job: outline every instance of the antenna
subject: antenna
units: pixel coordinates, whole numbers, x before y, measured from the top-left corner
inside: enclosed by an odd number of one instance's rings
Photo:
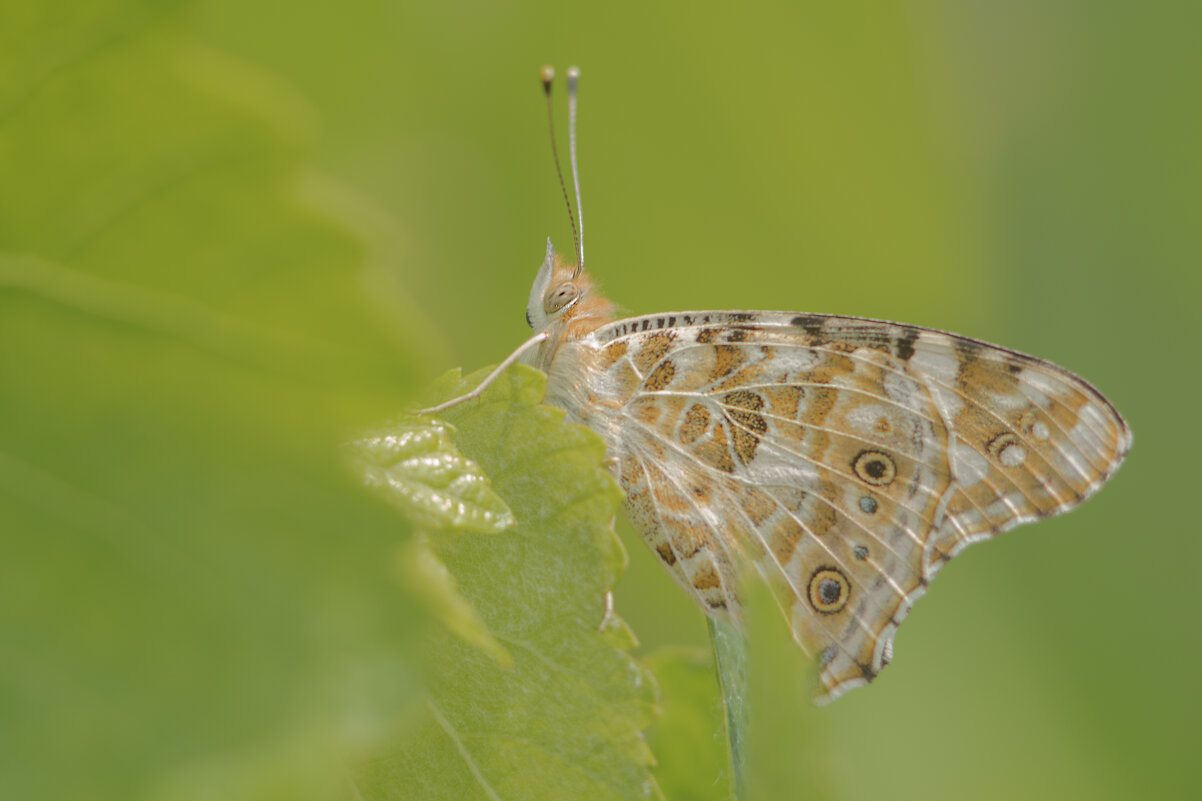
[[[574,183],[579,232],[579,239],[577,243],[578,259],[578,264],[574,275],[578,275],[583,270],[584,264],[583,231],[583,216],[579,172],[577,160],[577,119],[578,93],[577,89],[580,76],[580,71],[578,67],[573,66],[568,69],[567,78],[569,94],[569,141],[571,170]]]
[[[567,208],[575,246],[578,256],[582,256],[583,251],[581,241],[577,229],[575,217],[563,177],[557,150],[553,119],[553,109],[551,99],[551,92],[555,71],[552,66],[548,65],[541,69],[541,79],[546,97],[548,126],[554,163],[565,204]],[[572,150],[574,154],[574,122],[569,129],[572,136]],[[579,273],[581,266],[578,262],[575,274]]]

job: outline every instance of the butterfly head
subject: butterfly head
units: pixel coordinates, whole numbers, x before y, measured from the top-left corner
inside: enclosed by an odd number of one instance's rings
[[[615,310],[612,303],[599,294],[590,277],[575,265],[567,263],[555,252],[549,238],[545,257],[532,286],[526,312],[527,323],[536,331],[568,328],[573,336],[581,336],[612,320]]]

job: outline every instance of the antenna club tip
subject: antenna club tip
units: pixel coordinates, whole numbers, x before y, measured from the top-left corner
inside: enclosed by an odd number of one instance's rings
[[[545,89],[549,90],[555,76],[555,68],[551,65],[544,65],[540,71],[540,79]]]
[[[579,67],[575,66],[568,67],[567,76],[569,80],[578,80],[580,76],[580,71]]]

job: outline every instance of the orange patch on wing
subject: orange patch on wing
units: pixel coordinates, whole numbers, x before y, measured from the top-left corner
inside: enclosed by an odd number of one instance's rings
[[[999,395],[1019,395],[1018,381],[1015,375],[1011,373],[1007,365],[990,359],[982,359],[973,352],[957,349],[961,359],[959,366],[956,383],[963,387],[971,387],[975,393],[980,390]]]
[[[757,412],[764,407],[764,400],[757,393],[747,390],[739,390],[726,394],[723,398],[723,402],[726,406],[725,414],[732,421],[731,438],[735,454],[744,465],[750,464],[754,459],[760,438],[767,430],[766,419]]]
[[[663,407],[652,399],[638,398],[633,401],[629,406],[634,417],[640,421],[649,425],[653,425],[661,418],[663,411]]]
[[[776,502],[767,494],[753,487],[747,487],[740,495],[740,503],[745,513],[754,525],[759,526],[776,511]]]
[[[732,473],[735,469],[735,465],[729,450],[725,426],[720,422],[713,425],[713,433],[710,439],[700,444],[695,450],[696,455],[705,463],[725,472]]]
[[[765,379],[766,371],[762,365],[757,363],[748,365],[728,376],[714,386],[714,390],[726,390],[748,385],[763,383]]]
[[[672,380],[676,373],[676,368],[671,360],[665,359],[654,370],[644,383],[645,390],[654,392],[662,390],[667,387]]]
[[[837,512],[830,504],[820,501],[811,496],[812,505],[810,514],[807,521],[807,527],[810,533],[820,537],[826,534],[835,526],[839,519]]]
[[[806,382],[822,385],[833,384],[835,378],[854,373],[856,369],[856,364],[852,359],[845,355],[837,353],[832,353],[824,350],[820,352],[822,357],[821,361],[806,373]],[[874,368],[879,378],[879,368]]]
[[[670,349],[674,340],[676,339],[676,335],[667,331],[647,335],[642,346],[632,358],[635,365],[639,372],[644,374],[661,361]]]
[[[662,486],[658,486],[653,489],[656,504],[660,510],[679,515],[688,514],[694,511],[692,504],[685,496],[673,488],[669,488]]]
[[[666,565],[670,567],[676,564],[677,559],[670,546],[666,543],[662,543],[656,546],[655,550],[657,554]]]
[[[731,431],[732,443],[734,454],[743,465],[749,465],[754,461],[760,438],[740,427],[734,426]]]
[[[804,425],[812,427],[820,427],[833,410],[838,400],[838,392],[835,388],[821,387],[808,388],[805,394],[805,403],[801,415],[801,421]]]
[[[769,545],[779,564],[784,565],[788,563],[801,540],[804,534],[802,527],[792,518],[785,518],[774,527],[769,537]]]
[[[689,445],[696,441],[704,435],[708,429],[710,421],[710,413],[705,407],[699,404],[694,404],[685,412],[685,417],[678,434],[679,440],[684,444]]]
[[[686,515],[695,511],[692,502],[686,495],[676,489],[675,485],[658,468],[651,466],[648,470],[648,477],[658,510],[671,512],[676,515]]]
[[[692,576],[692,584],[696,589],[701,590],[715,589],[721,586],[720,579],[717,572],[712,564],[705,564]]]
[[[714,363],[709,376],[710,382],[716,382],[726,377],[744,364],[746,357],[742,349],[736,346],[724,345],[718,345],[713,348]]]
[[[767,401],[770,413],[776,416],[792,420],[797,417],[799,405],[802,395],[802,391],[799,387],[788,385],[780,385],[762,388],[761,393]]]
[[[713,486],[711,482],[707,479],[699,478],[700,471],[689,471],[684,477],[690,492],[693,497],[703,506],[710,503]]]
[[[677,520],[663,520],[663,527],[676,553],[682,558],[687,559],[708,548],[710,544],[711,534],[706,528],[690,523]]]
[[[956,434],[966,442],[975,443],[983,450],[999,433],[999,422],[995,417],[976,405],[966,404],[955,414],[954,423]]]
[[[599,362],[601,369],[608,369],[614,365],[617,361],[626,355],[628,348],[626,341],[615,341],[606,346],[601,350],[601,354]]]

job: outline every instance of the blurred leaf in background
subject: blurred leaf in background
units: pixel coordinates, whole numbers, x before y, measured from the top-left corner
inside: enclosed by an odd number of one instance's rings
[[[655,683],[626,653],[634,639],[604,600],[626,558],[609,525],[619,493],[600,467],[603,447],[593,433],[562,426],[562,414],[538,407],[542,379],[526,373],[512,391],[524,405],[499,417],[457,411],[462,438],[518,504],[522,525],[505,536],[513,515],[439,428],[391,449],[355,430],[409,401],[417,352],[413,306],[393,289],[369,204],[302,168],[305,105],[272,78],[179,32],[170,7],[132,4],[33,10],[4,30],[16,58],[0,97],[0,344],[0,512],[7,548],[0,572],[2,797],[19,798],[338,798],[351,792],[349,763],[400,735],[417,774],[378,773],[356,788],[369,797],[449,797],[458,782],[536,797],[655,797],[642,730],[654,709]],[[413,539],[403,518],[356,483],[401,488],[408,519],[431,531]],[[462,739],[484,734],[498,745],[464,760]],[[343,441],[354,436],[359,480],[342,463]],[[430,715],[451,739],[424,736]]]
[[[401,518],[361,490],[337,461],[337,445],[353,422],[393,407],[413,387],[414,353],[364,290],[365,256],[374,246],[323,209],[302,166],[293,98],[263,73],[229,60],[179,32],[167,3],[7,4],[0,23],[0,396],[0,642],[0,752],[0,796],[7,798],[328,798],[345,784],[343,754],[377,738],[414,699],[417,687],[410,640],[427,620],[391,574],[389,557],[409,536]]]
[[[833,776],[830,746],[820,711],[812,704],[813,689],[818,686],[816,666],[802,654],[791,639],[777,634],[780,613],[767,588],[760,583],[746,581],[748,628],[748,699],[750,720],[747,754],[747,797],[749,801],[772,801],[785,798],[803,798],[809,801],[823,801],[839,797],[832,788],[846,784]]]
[[[661,689],[661,713],[648,732],[648,742],[656,758],[655,777],[665,796],[673,801],[727,801],[731,796],[731,770],[726,746],[722,703],[715,680],[711,653],[698,647],[665,646],[647,655],[643,661],[656,677]]]

